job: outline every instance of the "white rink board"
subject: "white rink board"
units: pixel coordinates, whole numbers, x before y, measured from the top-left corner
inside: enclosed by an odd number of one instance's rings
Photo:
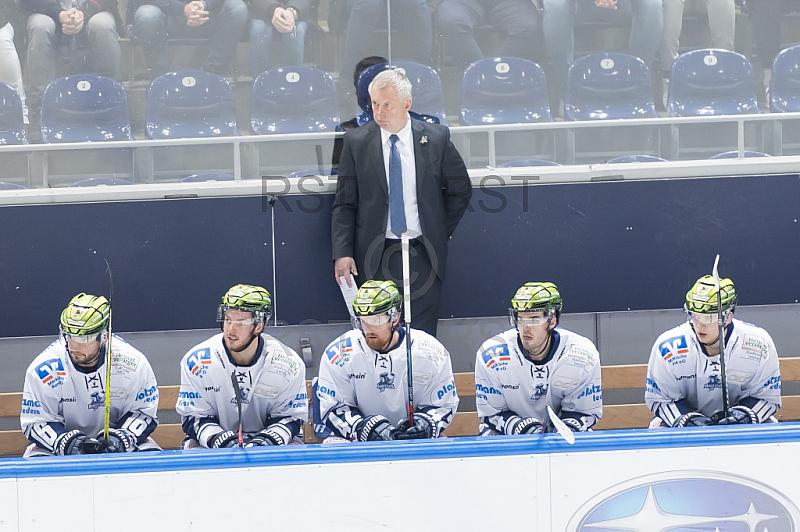
[[[298,531],[527,531],[612,532],[616,530],[690,532],[800,532],[800,514],[794,501],[800,501],[800,425],[787,423],[771,427],[744,427],[647,431],[609,431],[577,435],[575,446],[568,446],[558,435],[452,439],[447,441],[223,450],[183,453],[176,451],[135,455],[0,460],[0,531],[76,530],[86,532],[165,530],[170,532],[231,530]],[[694,528],[664,528],[658,521],[695,520]],[[623,528],[596,526],[614,519],[629,520]],[[638,529],[629,523],[640,517]],[[663,514],[651,512],[656,503]]]

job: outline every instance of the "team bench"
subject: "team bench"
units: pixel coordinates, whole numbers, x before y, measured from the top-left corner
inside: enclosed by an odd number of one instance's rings
[[[652,415],[644,403],[604,405],[602,418],[594,429],[622,429],[647,427]],[[646,364],[628,365],[606,366],[602,368],[602,384],[604,391],[642,389],[646,376]],[[449,437],[478,435],[478,418],[476,412],[467,412],[457,412],[452,422],[445,432]],[[0,456],[21,456],[28,443],[21,430],[0,431]],[[176,424],[160,424],[152,436],[164,449],[178,449],[184,436],[181,426]],[[800,395],[784,395],[782,407],[775,416],[782,421],[800,421]],[[2,393],[0,397],[0,417],[18,418],[21,405],[21,393]],[[780,358],[781,378],[784,383],[800,381],[800,357]],[[159,386],[159,411],[175,411],[179,386]],[[475,397],[474,373],[458,373],[454,376],[459,397]],[[317,443],[321,441],[313,435],[313,426],[310,421],[304,426],[305,443]],[[310,400],[314,401],[309,380],[307,384]]]

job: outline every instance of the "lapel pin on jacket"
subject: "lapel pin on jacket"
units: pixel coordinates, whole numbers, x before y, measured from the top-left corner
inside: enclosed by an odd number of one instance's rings
[[[420,144],[425,145],[428,141],[427,135],[423,135],[420,140]]]

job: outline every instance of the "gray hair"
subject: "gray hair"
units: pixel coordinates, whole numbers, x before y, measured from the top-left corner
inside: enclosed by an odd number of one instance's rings
[[[401,101],[411,99],[412,85],[406,76],[404,68],[393,68],[381,72],[375,76],[369,86],[369,93],[372,94],[373,90],[381,90],[391,86],[396,90]]]

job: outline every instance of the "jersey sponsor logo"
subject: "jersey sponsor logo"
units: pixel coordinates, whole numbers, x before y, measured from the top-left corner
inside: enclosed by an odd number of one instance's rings
[[[58,358],[54,358],[45,361],[35,368],[37,374],[43,384],[47,384],[50,388],[55,388],[63,383],[64,378],[66,375],[62,361]]]
[[[764,383],[763,387],[766,388],[776,390],[781,390],[781,378],[779,374],[778,376],[774,376],[769,379]]]
[[[136,399],[138,402],[143,400],[147,403],[158,401],[159,395],[157,386],[154,385],[150,387],[142,390],[137,394]],[[179,392],[179,398],[181,393]]]
[[[593,532],[599,530],[692,530],[727,531],[738,530],[795,532],[800,525],[800,512],[795,503],[782,493],[759,481],[742,475],[706,470],[686,470],[682,468],[676,470],[654,473],[627,480],[600,491],[586,500],[571,517],[565,529],[577,532]],[[728,497],[719,494],[737,494]],[[642,525],[649,522],[659,525]]]
[[[191,374],[202,378],[207,373],[207,369],[212,362],[210,348],[202,348],[191,353],[187,358],[187,366]]]
[[[540,384],[542,383],[536,385],[535,390],[531,397],[531,400],[536,401],[546,396],[549,388],[548,384]]]
[[[203,389],[205,389],[205,391],[216,393],[219,393],[221,390],[220,386],[207,386]]]
[[[351,373],[347,375],[348,380],[349,379],[365,379],[366,377],[365,373]]]
[[[76,397],[62,397],[59,401],[59,403],[73,403],[77,402],[77,401]]]
[[[122,366],[134,372],[138,366],[139,362],[138,358],[134,356],[116,351],[112,347],[112,365]]]
[[[25,407],[30,407],[41,408],[41,404],[40,401],[33,399],[34,400],[28,399],[24,399],[23,397],[22,402],[22,406]]]
[[[271,399],[278,397],[280,393],[280,389],[276,387],[272,386],[267,386],[258,384],[253,391],[253,394],[265,397]]]
[[[595,353],[591,350],[583,346],[577,345],[570,345],[569,357],[577,357],[585,360],[590,365],[594,365],[596,361],[596,357]]]
[[[381,393],[387,389],[395,389],[394,381],[396,376],[392,373],[384,372],[379,375],[379,380],[377,384],[377,388]]]
[[[417,346],[420,350],[427,351],[435,356],[434,360],[440,359],[445,356],[445,352],[443,347],[438,341],[434,341],[428,338],[423,338]],[[412,344],[416,344],[417,339],[412,340]]]
[[[758,353],[762,358],[766,358],[768,355],[768,351],[769,347],[767,342],[761,338],[756,336],[750,335],[745,335],[742,344],[742,348],[746,350]]]
[[[41,413],[40,409],[42,405],[39,400],[33,399],[27,399],[23,398],[21,406],[21,415],[37,415]]]
[[[743,384],[751,381],[754,375],[753,372],[731,371],[727,373],[727,379],[732,382],[739,384]]]
[[[426,385],[431,379],[432,375],[431,374],[415,370],[413,373],[413,378],[412,380],[414,384]]]
[[[592,401],[598,401],[602,399],[602,391],[601,386],[594,384],[587,387],[578,395],[577,400],[585,397],[587,398],[591,397]]]
[[[681,364],[686,362],[686,358],[689,352],[688,345],[685,336],[681,335],[667,339],[660,344],[658,348],[663,359],[673,365]]]
[[[502,392],[498,390],[491,386],[486,386],[482,384],[476,382],[476,394],[489,395],[502,395]]]
[[[580,384],[579,380],[566,378],[566,377],[557,376],[552,379],[551,384],[552,385],[558,388],[569,390],[573,390],[577,388]]]
[[[648,376],[646,380],[645,392],[652,394],[659,392],[661,392],[660,388],[655,380]]]
[[[708,379],[708,382],[703,387],[708,390],[717,389],[722,387],[721,379],[719,375],[711,374]]]
[[[481,353],[482,360],[486,367],[493,369],[496,371],[501,371],[506,369],[511,358],[507,344],[491,346]]]
[[[451,394],[454,398],[456,395],[456,386],[454,380],[450,380],[452,381],[442,386],[437,392],[437,399],[441,400],[446,395]]]
[[[318,385],[318,392],[324,394],[328,395],[332,397],[336,397],[336,391],[332,389],[322,385]]]
[[[308,402],[308,398],[306,393],[302,392],[297,394],[292,400],[290,400],[287,406],[291,409],[300,409],[307,408]]]
[[[681,380],[686,380],[695,379],[696,377],[696,375],[692,374],[688,375],[680,375],[676,377],[676,380],[680,381]]]
[[[96,410],[100,408],[104,408],[105,404],[105,400],[103,396],[98,392],[92,392],[91,395],[90,402],[88,405],[88,410]]]
[[[325,353],[330,363],[342,368],[349,359],[349,355],[353,352],[352,339],[348,337],[344,338],[340,338],[340,340],[334,343],[327,349]]]
[[[195,405],[194,400],[203,398],[199,392],[183,391],[179,391],[177,405],[180,406],[186,407]]]
[[[272,361],[274,365],[280,366],[285,368],[290,371],[292,375],[296,375],[299,370],[299,364],[297,360],[283,352],[276,352],[273,356]]]

